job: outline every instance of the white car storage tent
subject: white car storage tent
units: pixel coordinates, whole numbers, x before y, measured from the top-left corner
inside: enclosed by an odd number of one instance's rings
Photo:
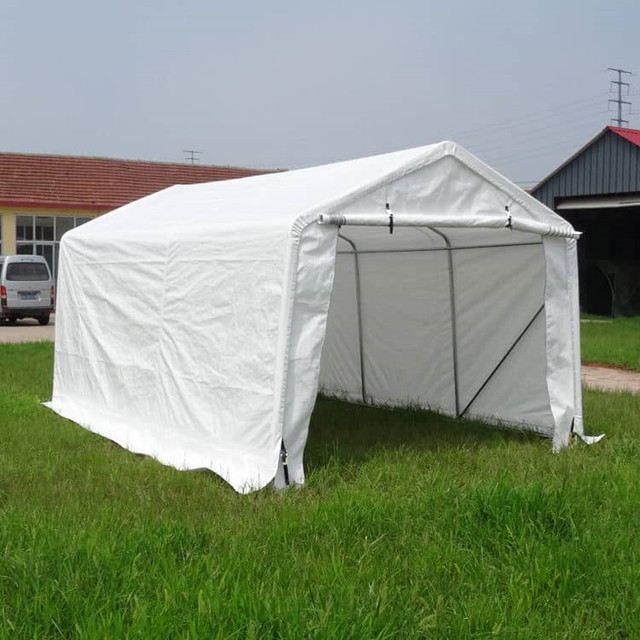
[[[118,209],[66,234],[61,243],[56,324],[54,389],[50,409],[130,449],[181,469],[210,468],[242,493],[284,481],[282,443],[288,452],[287,474],[293,483],[303,483],[303,452],[318,388],[357,401],[388,405],[410,404],[519,429],[530,429],[553,438],[555,449],[567,444],[571,431],[582,435],[576,233],[568,223],[460,147],[447,143],[313,168],[214,183],[172,187]]]

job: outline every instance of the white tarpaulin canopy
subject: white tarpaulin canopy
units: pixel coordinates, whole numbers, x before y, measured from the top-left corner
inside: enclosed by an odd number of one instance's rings
[[[548,435],[557,449],[568,442],[571,431],[582,435],[576,233],[568,223],[454,143],[444,143],[331,165],[223,182],[172,187],[118,209],[64,235],[61,245],[57,302],[54,389],[50,409],[130,449],[181,469],[209,468],[243,493],[283,481],[282,446],[288,451],[288,475],[293,483],[303,483],[303,452],[318,388],[356,401],[388,405],[409,404]]]

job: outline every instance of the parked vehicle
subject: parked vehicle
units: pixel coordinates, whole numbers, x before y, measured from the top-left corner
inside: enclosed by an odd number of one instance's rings
[[[54,298],[55,290],[53,278],[46,260],[42,256],[28,255],[8,255],[0,257],[0,320],[11,323],[19,319],[29,317],[37,319],[39,325],[47,325],[50,319],[50,315],[54,307]]]

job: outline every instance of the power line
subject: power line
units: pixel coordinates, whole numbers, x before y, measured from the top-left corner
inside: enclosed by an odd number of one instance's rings
[[[513,118],[506,119],[496,123],[477,126],[473,128],[456,132],[456,136],[480,134],[497,129],[509,128],[513,125],[517,125],[525,121],[548,119],[559,112],[566,111],[570,111],[574,112],[579,104],[590,102],[595,104],[601,101],[603,96],[608,95],[606,91],[588,97],[567,102],[562,104],[549,107]]]
[[[468,130],[471,135],[485,135],[493,137],[500,133],[497,129],[507,129],[507,134],[510,130],[521,129],[528,131],[555,126],[564,121],[574,121],[577,114],[582,117],[596,115],[603,112],[602,108],[595,111],[596,106],[601,106],[602,95],[607,95],[606,91],[591,105],[578,109],[571,106],[570,111],[556,115],[551,114],[538,116],[530,119],[532,122],[513,122],[513,125],[508,121],[490,127],[480,127]],[[535,120],[540,122],[533,122]],[[459,132],[463,134],[466,132]]]
[[[502,159],[491,160],[492,165],[508,166],[532,159],[545,157],[554,154],[558,154],[560,149],[568,149],[562,155],[565,160],[567,156],[572,156],[571,149],[581,148],[574,143],[566,142],[556,145],[551,145],[544,150],[534,153],[528,153],[523,159],[522,155],[513,156],[507,156]],[[558,162],[556,166],[560,164]]]
[[[539,158],[563,153],[561,149],[577,148],[581,146],[576,134],[595,124],[606,125],[607,120],[603,115],[607,114],[607,110],[599,110],[596,114],[594,101],[601,100],[604,95],[610,94],[615,85],[618,89],[618,100],[608,100],[618,105],[618,126],[628,125],[628,121],[622,117],[623,104],[631,107],[631,103],[622,97],[622,86],[627,87],[625,97],[630,98],[629,83],[622,80],[622,74],[633,74],[623,69],[608,69],[617,73],[617,80],[611,82],[609,91],[550,107],[485,127],[480,126],[460,133],[464,144],[464,138],[470,138],[465,144],[472,143],[468,148],[491,164],[506,166],[518,164],[530,159]],[[526,146],[526,153],[514,150],[514,145],[521,147]],[[536,182],[521,180],[520,184],[536,184]],[[551,114],[559,114],[556,118]]]
[[[545,133],[549,131],[549,137],[556,139],[558,134],[553,130],[558,130],[562,133],[583,123],[601,122],[603,126],[606,124],[606,110],[599,110],[601,111],[585,113],[579,116],[573,115],[547,123],[541,123],[535,126],[531,126],[518,128],[512,128],[495,134],[486,139],[488,143],[494,143],[499,142],[502,138],[512,141],[516,138],[532,138],[538,143]],[[475,143],[479,145],[484,142],[479,138]]]
[[[510,126],[506,125],[502,130],[488,131],[474,130],[475,134],[459,135],[454,138],[470,150],[477,150],[484,153],[500,150],[505,147],[512,148],[515,143],[522,145],[532,143],[538,145],[548,142],[557,142],[560,136],[565,136],[573,130],[587,131],[590,126],[599,124],[602,129],[607,123],[607,110],[594,111],[590,109],[582,114],[568,114],[550,121]]]
[[[584,132],[593,125],[601,124],[606,110],[596,114],[590,114],[580,118],[573,118],[569,121],[558,122],[543,127],[521,131],[516,130],[505,132],[509,138],[502,136],[495,138],[487,144],[479,141],[465,145],[474,153],[492,155],[497,151],[499,152],[506,147],[513,149],[514,143],[521,147],[527,145],[527,152],[542,147],[546,148],[551,141],[555,143],[570,139],[575,139],[573,132]]]
[[[488,154],[480,157],[491,164],[501,163],[508,160],[512,162],[525,161],[532,158],[553,153],[555,149],[571,146],[578,148],[584,145],[584,139],[580,140],[574,135],[567,138],[558,139],[556,143],[544,143],[541,145],[526,146],[526,154],[522,150],[516,151],[511,151],[505,155],[498,153]],[[584,128],[575,128],[576,133]]]
[[[522,150],[501,155],[489,155],[486,161],[492,164],[497,163],[503,163],[506,161],[525,161],[531,158],[537,157],[551,153],[556,149],[565,148],[571,146],[576,146],[576,141],[574,137],[571,139],[565,139],[553,144],[546,144],[539,146],[527,147],[525,154]]]
[[[631,110],[631,102],[622,99],[622,88],[624,85],[627,89],[627,97],[629,94],[629,83],[622,81],[622,74],[626,74],[631,75],[631,72],[622,69],[612,68],[607,69],[618,74],[618,80],[610,80],[610,91],[612,85],[617,85],[618,99],[609,99],[607,103],[611,104],[612,102],[617,105],[618,118],[611,118],[611,122],[617,122],[618,127],[622,127],[624,123],[629,126],[629,121],[622,118],[622,108],[623,104],[629,105],[629,110]]]

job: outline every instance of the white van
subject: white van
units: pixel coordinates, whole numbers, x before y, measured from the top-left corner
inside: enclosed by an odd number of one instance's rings
[[[11,323],[22,318],[29,317],[37,319],[40,325],[47,325],[54,306],[54,282],[48,265],[44,257],[32,255],[9,255],[0,257],[0,320]]]

